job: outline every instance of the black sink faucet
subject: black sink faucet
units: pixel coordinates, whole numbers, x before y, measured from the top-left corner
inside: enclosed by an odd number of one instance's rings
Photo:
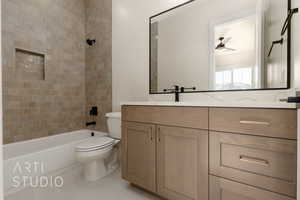
[[[188,90],[194,90],[195,92],[196,88],[196,87],[187,88],[183,87],[180,87],[177,85],[172,86],[175,88],[168,89],[164,89],[164,92],[170,92],[175,94],[175,102],[179,102],[180,100],[179,95],[180,93],[184,93]]]
[[[172,86],[175,88],[168,89],[164,89],[164,92],[170,92],[175,94],[175,102],[179,102],[180,100],[179,95],[181,91],[180,92],[180,87],[177,85]]]

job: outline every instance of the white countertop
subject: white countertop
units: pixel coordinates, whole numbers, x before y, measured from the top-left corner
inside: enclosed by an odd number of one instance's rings
[[[249,102],[250,101],[244,102],[206,102],[202,101],[188,102],[175,102],[155,101],[133,102],[135,101],[131,102],[122,102],[121,105],[127,105],[148,106],[180,106],[185,107],[183,106],[190,107],[232,107],[253,108],[296,108],[296,104],[287,103],[283,102],[257,102],[253,101]]]

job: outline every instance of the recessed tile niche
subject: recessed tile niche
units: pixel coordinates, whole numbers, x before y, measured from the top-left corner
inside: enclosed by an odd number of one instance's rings
[[[21,80],[45,80],[45,56],[44,54],[17,48],[16,47],[15,52],[16,70]]]

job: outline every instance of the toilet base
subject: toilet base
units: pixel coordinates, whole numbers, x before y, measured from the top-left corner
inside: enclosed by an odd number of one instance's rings
[[[85,179],[88,181],[95,181],[100,179],[106,176],[106,171],[107,171],[103,160],[95,160],[97,161],[90,162],[85,164],[84,167],[83,171]]]
[[[96,181],[108,175],[113,172],[117,169],[119,168],[119,164],[116,164],[112,166],[106,167],[103,160],[97,160],[92,162],[86,163],[83,167],[83,173],[85,180],[91,182]]]
[[[76,152],[76,156],[78,161],[83,164],[83,172],[85,180],[90,181],[96,181],[108,175],[114,171],[119,168],[119,164],[118,153],[119,152],[118,148],[114,148],[112,145],[111,147],[103,149],[93,151],[85,152],[79,152],[81,151]]]

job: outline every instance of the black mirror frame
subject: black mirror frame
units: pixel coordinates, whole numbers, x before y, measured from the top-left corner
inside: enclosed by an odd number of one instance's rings
[[[291,30],[292,26],[290,22],[287,27],[287,87],[279,88],[271,88],[251,89],[247,89],[227,90],[215,90],[195,91],[187,91],[183,93],[199,93],[218,92],[231,92],[252,91],[262,91],[283,90],[287,90],[291,88],[291,63],[292,65],[291,58],[291,40],[292,34]],[[169,94],[172,92],[152,92],[151,87],[151,26],[152,28],[151,23],[152,19],[156,17],[176,9],[182,7],[195,1],[197,0],[191,0],[176,6],[164,11],[150,17],[149,20],[149,94]],[[287,12],[291,11],[292,4],[291,0],[287,0],[288,2],[288,8]]]

